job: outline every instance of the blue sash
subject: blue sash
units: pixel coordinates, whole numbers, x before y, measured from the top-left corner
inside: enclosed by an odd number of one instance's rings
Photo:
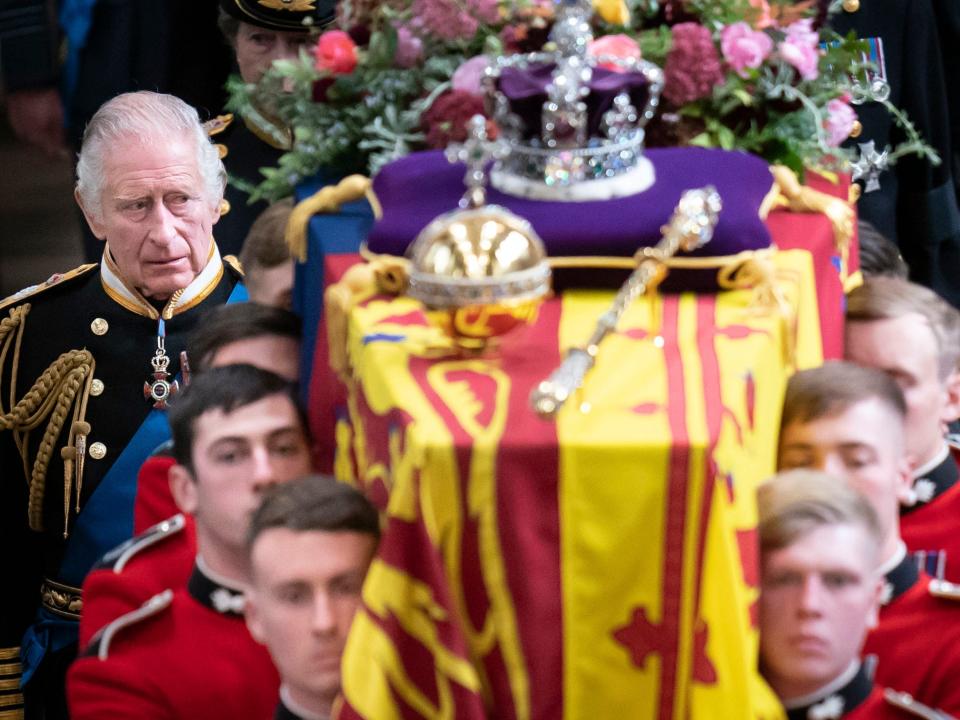
[[[64,557],[56,581],[80,588],[90,569],[103,554],[131,537],[133,533],[133,517],[138,471],[151,452],[170,438],[170,430],[165,411],[152,409],[85,504],[66,543]],[[75,620],[58,616],[40,606],[33,624],[27,629],[21,644],[22,675],[21,686],[25,685],[36,670],[47,652],[56,652],[77,641],[78,624]],[[227,304],[247,301],[247,290],[239,281],[227,299]]]

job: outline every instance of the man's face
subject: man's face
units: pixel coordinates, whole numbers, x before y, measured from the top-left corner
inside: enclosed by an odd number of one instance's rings
[[[171,468],[171,480],[176,499],[182,510],[195,516],[198,524],[211,540],[229,551],[241,552],[251,514],[259,504],[261,494],[271,486],[303,476],[311,471],[308,442],[297,411],[290,399],[282,394],[275,394],[227,413],[219,409],[208,411],[195,420],[192,450],[193,473],[178,465]]]
[[[210,367],[220,367],[233,364],[248,364],[273,373],[292,382],[299,381],[299,368],[300,346],[298,341],[294,338],[276,335],[261,335],[235,341],[220,348],[210,361]]]
[[[240,22],[235,42],[236,59],[242,79],[248,83],[256,83],[275,60],[286,59],[297,59],[300,48],[310,45],[313,40],[308,33],[277,31]]]
[[[761,659],[764,675],[782,700],[788,700],[813,692],[840,675],[858,655],[868,629],[876,624],[881,582],[872,569],[876,563],[876,555],[868,533],[860,526],[844,524],[817,527],[785,548],[763,554],[760,605],[760,635]]]
[[[350,531],[296,531],[285,528],[273,528],[263,532],[254,543],[251,555],[251,590],[248,594],[247,622],[253,636],[268,647],[285,685],[289,687],[294,699],[309,707],[332,702],[340,689],[340,659],[353,618],[360,604],[362,584],[376,547],[376,540],[369,534]]]
[[[947,384],[940,378],[937,342],[932,330],[921,315],[913,313],[892,319],[848,322],[846,328],[846,360],[885,372],[897,382],[904,394],[908,409],[906,427],[907,451],[915,465],[923,464],[932,458],[942,446],[945,424],[955,419],[956,408],[951,402]]]
[[[847,481],[872,504],[880,520],[885,540],[890,541],[899,536],[899,507],[910,486],[909,466],[903,452],[902,424],[897,414],[878,399],[870,398],[831,415],[804,422],[795,421],[781,429],[778,466],[780,470],[803,468],[817,469]]]
[[[163,142],[143,143],[131,138],[120,142],[105,152],[103,169],[104,185],[101,197],[102,217],[98,218],[83,209],[94,236],[109,242],[110,250],[123,278],[148,298],[163,300],[190,283],[206,265],[211,247],[213,226],[219,218],[219,205],[207,197],[192,144],[185,139],[172,138]]]
[[[292,310],[292,294],[294,282],[294,264],[292,260],[271,268],[261,267],[249,268],[245,280],[249,293],[250,301],[269,306],[277,307],[288,310]]]

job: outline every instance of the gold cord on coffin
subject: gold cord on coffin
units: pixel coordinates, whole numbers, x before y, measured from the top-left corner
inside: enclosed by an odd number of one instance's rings
[[[338,212],[342,204],[354,201],[365,196],[373,210],[375,218],[379,219],[382,215],[381,205],[373,191],[371,179],[356,173],[345,178],[336,185],[329,185],[322,188],[313,195],[299,202],[294,208],[288,221],[285,233],[285,239],[292,255],[301,263],[306,261],[308,244],[307,237],[309,221],[314,214]]]
[[[83,476],[83,462],[86,451],[86,440],[90,427],[85,418],[95,364],[92,354],[86,350],[71,350],[60,355],[41,375],[20,400],[16,399],[17,374],[26,316],[32,307],[26,303],[10,310],[7,318],[0,319],[0,370],[4,365],[12,347],[9,410],[0,397],[0,431],[10,430],[21,457],[25,477],[29,477],[28,521],[32,530],[43,530],[43,505],[49,461],[54,451],[54,445],[70,415],[68,442],[60,451],[64,469],[64,538],[68,535],[71,499],[75,497],[75,507],[78,512]],[[29,434],[45,421],[47,422],[32,468],[29,468]]]

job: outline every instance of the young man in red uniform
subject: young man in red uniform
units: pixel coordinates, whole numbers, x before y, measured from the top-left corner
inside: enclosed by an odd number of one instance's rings
[[[247,596],[246,617],[251,634],[267,647],[281,676],[280,702],[274,720],[326,720],[340,691],[340,660],[354,616],[360,604],[362,584],[380,538],[379,517],[371,503],[358,491],[329,477],[311,476],[273,488],[252,518],[247,541],[250,563],[250,588]]]
[[[84,607],[80,620],[79,647],[83,649],[98,630],[121,615],[136,609],[149,598],[167,588],[178,588],[186,584],[192,570],[196,547],[193,519],[179,512],[170,492],[168,474],[175,461],[168,448],[148,458],[139,472],[135,510],[135,529],[142,528],[140,534],[106,554],[87,576],[83,586]],[[300,331],[299,321],[293,314],[280,309],[244,303],[222,307],[229,312],[213,311],[203,320],[196,333],[188,338],[187,351],[194,374],[232,363],[246,363],[275,373],[291,382],[296,381]]]
[[[252,639],[243,620],[244,587],[247,571],[245,536],[250,517],[266,489],[309,470],[309,448],[290,385],[272,374],[247,366],[227,366],[199,374],[169,410],[177,463],[171,471],[171,486],[178,504],[195,519],[197,546],[195,565],[186,587],[168,589],[102,628],[71,669],[68,679],[68,701],[72,718],[113,718],[202,717],[206,719],[270,716],[278,699],[279,679],[266,650]]]
[[[903,433],[906,405],[898,385],[885,373],[844,362],[834,362],[815,369],[802,371],[793,376],[787,386],[780,437],[779,468],[816,468],[846,481],[869,500],[880,521],[879,566],[884,582],[878,626],[869,634],[863,653],[878,656],[877,682],[912,694],[918,701],[960,715],[960,602],[957,597],[941,596],[940,589],[925,572],[919,571],[916,560],[909,555],[899,533],[899,501],[910,491],[911,483]]]
[[[780,474],[761,486],[758,495],[759,527],[761,557],[760,636],[761,668],[765,678],[786,707],[788,720],[884,720],[888,718],[935,717],[930,708],[874,685],[867,662],[861,662],[859,654],[868,630],[876,624],[882,583],[876,569],[884,539],[879,519],[867,500],[841,480],[818,472],[798,470]]]
[[[913,469],[913,486],[901,509],[901,533],[909,551],[926,553],[930,572],[951,582],[960,583],[960,475],[957,462],[957,449],[949,446],[946,437],[946,426],[960,415],[960,313],[931,290],[901,279],[883,277],[869,279],[847,297],[846,358],[852,362],[886,372],[901,386],[906,402],[906,445]]]

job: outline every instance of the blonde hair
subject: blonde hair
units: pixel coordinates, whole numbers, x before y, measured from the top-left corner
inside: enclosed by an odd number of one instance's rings
[[[930,289],[900,278],[884,276],[869,277],[847,296],[846,322],[866,322],[899,318],[913,313],[922,317],[934,335],[938,350],[940,380],[945,380],[958,369],[960,361],[960,312]]]
[[[879,548],[883,540],[883,533],[877,514],[866,498],[842,480],[816,470],[798,469],[779,473],[761,485],[758,490],[759,533],[761,552],[784,549],[821,526],[850,525],[862,527],[871,539],[870,547]]]

